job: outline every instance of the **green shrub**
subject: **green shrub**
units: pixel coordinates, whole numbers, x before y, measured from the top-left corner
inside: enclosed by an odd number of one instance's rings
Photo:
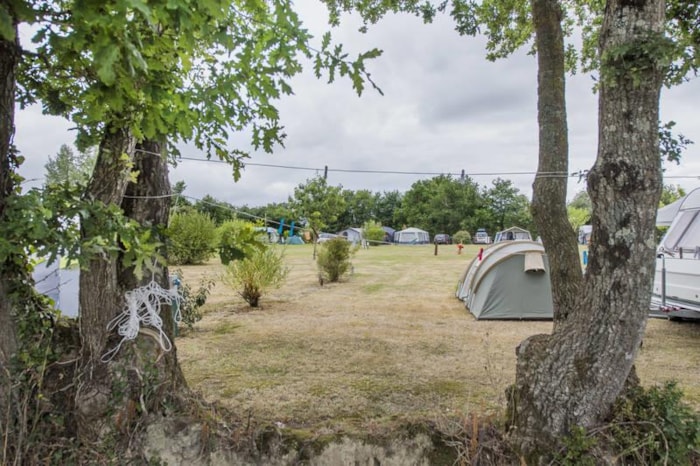
[[[193,211],[174,214],[171,218],[170,224],[167,230],[169,262],[178,265],[199,264],[204,262],[210,258],[216,249],[216,228],[214,223],[208,215]]]
[[[363,232],[364,238],[368,241],[370,245],[377,246],[383,242],[385,237],[386,233],[378,222],[374,221],[369,221],[364,224],[363,228]]]
[[[620,464],[660,464],[687,465],[700,464],[700,415],[692,410],[682,399],[683,394],[675,382],[668,382],[662,386],[656,386],[646,389],[637,386],[628,397],[618,400],[614,408],[613,415],[607,433],[615,451],[619,452]]]
[[[640,386],[631,389],[627,395],[617,400],[612,410],[611,417],[606,424],[587,431],[578,427],[573,428],[569,436],[562,440],[563,449],[555,454],[553,464],[567,465],[609,464],[632,465],[693,465],[700,464],[700,416],[682,401],[682,391],[677,387],[675,382],[668,382],[662,386],[656,386],[646,389]]]
[[[204,305],[215,283],[213,279],[206,277],[201,279],[197,290],[193,292],[191,286],[183,282],[183,274],[181,270],[176,270],[174,275],[177,275],[179,281],[178,290],[180,297],[178,305],[181,319],[180,323],[186,325],[189,329],[193,328],[194,324],[202,319],[202,313],[200,308]]]
[[[454,234],[452,238],[454,243],[470,244],[472,242],[470,233],[468,231],[464,230],[460,230]]]
[[[218,250],[221,261],[224,265],[228,265],[232,260],[240,260],[251,254],[257,249],[261,249],[265,247],[260,238],[260,232],[256,231],[253,223],[243,220],[235,219],[226,221],[217,228]]]
[[[564,466],[595,466],[596,462],[595,455],[590,453],[596,448],[598,443],[595,437],[588,434],[584,428],[576,426],[571,431],[569,435],[562,440],[563,450],[555,454],[553,464]]]
[[[286,278],[290,270],[285,266],[283,252],[274,247],[267,246],[260,249],[255,249],[243,259],[231,262],[226,268],[223,282],[236,292],[252,307],[258,307],[260,298],[270,289],[279,288]]]
[[[334,238],[322,244],[317,259],[317,265],[319,269],[320,277],[321,281],[337,282],[352,269],[350,260],[353,252],[350,242],[343,238],[338,238]]]

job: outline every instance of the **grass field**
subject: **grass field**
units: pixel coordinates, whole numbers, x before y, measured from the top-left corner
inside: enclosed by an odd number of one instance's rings
[[[260,308],[253,310],[231,290],[218,282],[205,308],[203,320],[177,340],[178,355],[189,384],[208,399],[218,401],[259,422],[271,422],[328,433],[348,431],[381,432],[403,422],[430,420],[436,422],[462,414],[499,415],[505,405],[504,389],[514,381],[515,348],[526,336],[551,332],[551,322],[507,321],[476,321],[453,295],[458,279],[479,247],[468,245],[460,256],[454,246],[441,246],[436,257],[433,246],[382,246],[358,251],[353,259],[354,273],[343,283],[319,285],[311,245],[286,247],[285,253],[291,272],[285,285],[262,298]],[[636,367],[645,386],[675,378],[696,410],[700,407],[700,324],[682,323],[651,319]],[[217,260],[202,266],[183,267],[184,279],[194,287],[202,276],[218,278],[224,269]]]

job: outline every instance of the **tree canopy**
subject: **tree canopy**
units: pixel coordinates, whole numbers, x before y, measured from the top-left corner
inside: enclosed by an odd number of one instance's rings
[[[73,183],[86,184],[90,176],[95,160],[94,151],[79,152],[77,155],[69,146],[63,144],[54,158],[50,156],[48,161],[45,165],[46,174],[44,185],[50,184]]]

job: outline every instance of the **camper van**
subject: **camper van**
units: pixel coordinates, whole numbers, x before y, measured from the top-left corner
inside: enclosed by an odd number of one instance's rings
[[[482,228],[479,228],[476,232],[473,239],[473,243],[476,244],[488,244],[492,241],[488,234],[486,230]]]
[[[666,316],[670,318],[700,319],[700,188],[690,193],[680,202],[673,207],[675,211],[668,230],[662,239],[658,248],[651,306],[652,316]],[[668,221],[667,211],[657,213],[657,226],[665,226]]]

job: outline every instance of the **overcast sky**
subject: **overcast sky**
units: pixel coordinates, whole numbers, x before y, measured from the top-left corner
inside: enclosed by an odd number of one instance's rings
[[[333,36],[354,54],[377,46],[385,53],[367,64],[373,78],[382,89],[384,96],[371,89],[358,98],[348,80],[340,79],[331,85],[316,79],[310,67],[293,80],[294,94],[278,103],[287,136],[285,146],[273,154],[255,153],[236,184],[229,169],[222,164],[183,160],[171,173],[171,182],[184,181],[187,186],[186,195],[198,198],[208,194],[237,206],[258,206],[287,200],[297,185],[329,168],[328,183],[353,190],[406,191],[416,180],[431,178],[434,174],[467,172],[480,186],[489,186],[496,177],[509,179],[529,198],[537,164],[536,59],[523,53],[494,63],[485,60],[484,39],[459,36],[449,18],[440,16],[434,24],[426,25],[416,17],[404,15],[388,17],[365,34],[357,32],[359,21],[349,17]],[[689,147],[680,166],[667,165],[665,184],[677,184],[689,190],[700,186],[700,78],[662,93],[661,119],[677,121],[676,130],[698,143]],[[38,106],[17,113],[15,143],[27,160],[21,172],[26,179],[37,179],[26,186],[40,186],[48,156],[56,154],[61,144],[72,144],[74,136],[68,123],[58,118],[42,116]],[[567,94],[571,172],[590,169],[595,160],[597,141],[597,97],[591,91],[593,82],[589,76],[578,75],[567,79]],[[308,28],[319,38],[325,30],[326,11],[314,2],[304,0],[299,8]],[[383,174],[339,172],[333,170],[397,171],[422,174]],[[586,187],[573,176],[569,183],[569,197]],[[202,152],[185,147],[182,156],[204,158]],[[265,164],[308,169],[274,168],[251,164]]]

